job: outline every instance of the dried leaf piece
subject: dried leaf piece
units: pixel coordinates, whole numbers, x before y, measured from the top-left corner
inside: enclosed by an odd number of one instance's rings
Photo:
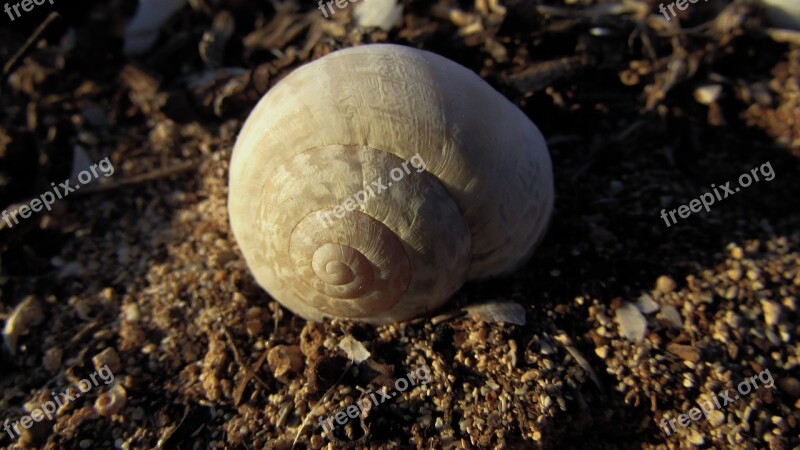
[[[370,353],[361,342],[355,339],[351,336],[347,335],[339,342],[338,347],[345,352],[348,358],[356,363],[360,363],[368,359],[371,355]]]
[[[669,343],[666,348],[668,352],[680,358],[685,361],[689,361],[693,363],[698,363],[701,358],[701,354],[700,350],[692,346],[673,343]]]
[[[644,339],[647,326],[646,319],[635,305],[631,303],[625,302],[621,307],[616,310],[616,318],[620,326],[621,334],[629,340],[640,341]]]
[[[525,310],[522,306],[514,302],[493,302],[472,306],[465,308],[465,310],[469,316],[474,319],[490,323],[501,322],[510,323],[522,326],[526,324]]]
[[[3,336],[6,349],[13,355],[15,353],[19,337],[28,333],[29,329],[42,323],[44,318],[40,303],[33,296],[29,296],[18,304],[7,320],[4,327]]]
[[[220,11],[215,17],[212,24],[212,29],[205,32],[199,45],[199,52],[201,57],[208,67],[216,68],[222,65],[224,58],[224,51],[228,41],[235,30],[235,18],[227,11]]]

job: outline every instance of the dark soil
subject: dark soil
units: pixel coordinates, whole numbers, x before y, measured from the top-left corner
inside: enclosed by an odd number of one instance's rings
[[[0,87],[0,206],[12,212],[73,174],[76,151],[93,163],[109,157],[114,173],[11,227],[0,221],[0,318],[7,328],[0,363],[0,420],[14,422],[107,364],[116,380],[100,384],[18,436],[2,431],[0,446],[14,448],[475,448],[795,448],[800,446],[798,315],[800,278],[800,44],[777,37],[755,3],[698,2],[669,23],[658,13],[657,2],[562,1],[404,1],[403,23],[388,31],[358,28],[349,5],[327,20],[310,1],[193,0],[166,23],[154,48],[138,58],[122,55],[124,25],[136,9],[132,1],[45,2],[13,22],[0,10],[0,61],[7,65]],[[550,230],[531,261],[508,278],[466,285],[436,316],[379,328],[348,322],[308,323],[285,310],[253,281],[229,229],[226,206],[228,162],[239,127],[262,94],[294,68],[338,49],[373,42],[390,42],[433,51],[472,69],[520,107],[545,134],[554,163],[557,199]],[[432,378],[328,434],[319,421],[424,365]],[[769,369],[775,387],[763,387],[678,431],[666,432],[660,421],[681,416],[702,400]],[[759,167],[762,180],[668,227],[661,215],[741,176]],[[487,322],[456,314],[461,308],[487,301],[517,302],[527,310],[526,326]],[[645,339],[625,337],[616,312],[644,296],[660,306],[648,315]],[[337,345],[348,334],[365,345],[372,357],[354,365]],[[24,44],[50,13],[60,13],[27,48]],[[677,324],[665,314],[672,306],[679,315]],[[765,180],[767,162],[775,177]]]

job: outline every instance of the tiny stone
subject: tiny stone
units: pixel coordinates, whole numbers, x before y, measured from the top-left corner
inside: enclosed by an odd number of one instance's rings
[[[126,321],[131,322],[138,322],[140,319],[140,313],[138,305],[135,303],[130,303],[124,307],[124,317]]]
[[[145,412],[143,408],[142,407],[138,407],[133,410],[133,411],[131,415],[131,419],[135,421],[140,421],[144,418],[145,414]]]
[[[299,373],[303,368],[305,361],[304,356],[300,350],[299,346],[294,345],[290,346],[284,345],[278,345],[269,350],[267,358],[268,364],[272,371],[275,378],[285,383],[288,383],[288,375]]]
[[[783,305],[787,308],[792,311],[797,311],[797,302],[795,297],[785,297],[783,300]]]
[[[656,290],[662,293],[669,293],[673,292],[676,288],[676,284],[674,280],[668,276],[664,275],[658,277],[656,281]]]
[[[795,399],[800,398],[800,381],[796,378],[792,377],[788,377],[777,380],[778,387],[784,392],[791,397]]]
[[[731,249],[731,256],[733,259],[740,260],[744,257],[744,253],[741,247],[735,246]]]
[[[722,93],[722,86],[719,84],[706,84],[695,88],[694,95],[695,100],[699,103],[707,106],[710,105],[718,100]]]
[[[726,417],[724,413],[719,410],[713,410],[709,415],[709,422],[713,427],[717,427],[725,423]]]
[[[63,356],[63,350],[58,347],[53,347],[46,351],[43,357],[43,364],[46,370],[52,372],[56,372],[60,368]]]
[[[637,306],[643,314],[649,314],[658,311],[660,308],[659,304],[654,301],[650,295],[646,294],[642,294],[637,301]]]
[[[689,437],[689,442],[694,445],[700,446],[704,444],[705,440],[702,434],[701,434],[696,431],[692,431],[691,435]]]
[[[602,346],[595,349],[595,354],[602,359],[606,359],[606,358],[608,354],[608,346]]]
[[[764,313],[765,322],[767,326],[773,326],[779,323],[781,314],[781,306],[774,302],[766,300],[761,300],[762,309]]]
[[[106,366],[113,373],[117,373],[121,368],[121,364],[119,356],[115,349],[111,347],[104,350],[93,357],[92,360],[96,371],[99,371]]]

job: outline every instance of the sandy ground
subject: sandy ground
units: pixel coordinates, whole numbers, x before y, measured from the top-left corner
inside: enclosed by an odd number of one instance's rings
[[[121,30],[135,8],[133,3],[78,1],[71,8],[39,6],[13,26],[0,15],[0,61],[9,62],[50,11],[62,12],[4,73],[0,103],[0,202],[11,211],[106,156],[114,171],[11,228],[1,221],[0,316],[5,328],[0,368],[0,420],[34,425],[0,433],[3,448],[534,448],[798,448],[800,444],[798,315],[800,280],[800,38],[774,31],[755,5],[710,1],[696,5],[667,23],[654,3],[487,1],[406,1],[401,23],[386,31],[357,27],[349,5],[330,18],[300,2],[193,1],[165,24],[155,47],[140,57],[124,57]],[[237,131],[261,94],[295,67],[337,49],[370,42],[392,42],[437,52],[474,70],[518,106],[542,129],[552,153],[556,182],[556,208],[550,230],[531,261],[508,278],[466,285],[449,304],[429,317],[378,328],[349,322],[309,323],[289,313],[256,285],[229,230],[226,206],[228,163]],[[525,308],[526,325],[513,325],[462,314],[462,308],[487,302],[516,303]],[[721,194],[713,206],[668,226],[660,215],[715,190]],[[379,392],[375,406],[328,432],[320,423]],[[360,342],[371,356],[357,364],[338,345],[344,339]],[[736,188],[743,172],[760,178],[728,198],[718,189],[728,181]],[[55,397],[62,403],[48,419],[36,413]],[[398,394],[395,383],[412,372],[418,381]]]

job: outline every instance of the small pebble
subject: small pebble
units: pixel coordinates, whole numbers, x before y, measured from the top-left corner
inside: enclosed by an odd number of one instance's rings
[[[791,377],[784,378],[777,379],[777,384],[781,391],[785,392],[786,394],[795,399],[800,398],[800,382],[797,378]]]
[[[656,287],[655,285],[656,290],[664,294],[673,292],[677,288],[675,281],[671,277],[664,275],[657,277],[656,283]]]
[[[110,416],[119,412],[125,406],[127,399],[127,394],[125,388],[119,384],[115,384],[110,390],[98,396],[94,405],[94,410],[99,414],[103,416]]]
[[[124,319],[129,322],[137,322],[141,319],[139,307],[136,303],[130,303],[124,307]]]
[[[696,431],[692,431],[691,435],[689,437],[689,442],[694,445],[700,446],[704,444],[705,443],[705,439],[702,434]]]
[[[742,271],[740,267],[735,267],[727,270],[726,272],[729,278],[733,281],[737,281],[741,279],[742,277]]]
[[[304,363],[304,356],[298,346],[277,345],[269,350],[267,358],[268,364],[272,371],[275,378],[284,382],[288,382],[287,374],[298,373],[302,370]]]
[[[646,294],[642,294],[637,301],[637,306],[643,314],[650,314],[659,310],[660,308],[659,304],[654,301],[650,295]]]
[[[761,300],[762,309],[764,314],[764,319],[767,326],[774,326],[778,324],[780,320],[781,312],[781,307],[778,303],[766,300]]]
[[[92,360],[96,371],[99,371],[106,366],[113,373],[117,373],[121,368],[121,364],[119,356],[115,349],[111,347],[104,349],[104,350],[93,357]]]
[[[724,423],[726,419],[726,415],[719,410],[714,410],[708,415],[709,423],[714,427],[718,427]]]
[[[43,365],[45,369],[51,372],[56,372],[60,369],[62,361],[63,355],[63,350],[59,347],[52,347],[46,351],[43,357]]]

